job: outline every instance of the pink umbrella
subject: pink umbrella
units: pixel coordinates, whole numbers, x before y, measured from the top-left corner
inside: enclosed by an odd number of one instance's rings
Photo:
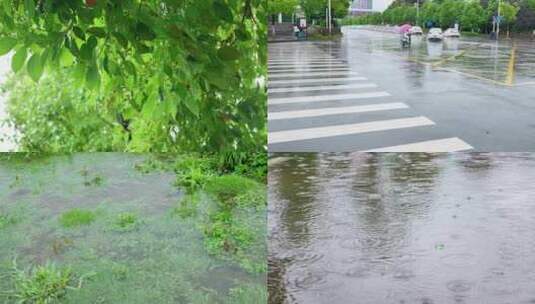
[[[399,31],[401,34],[408,33],[412,27],[410,24],[404,24],[399,27]]]

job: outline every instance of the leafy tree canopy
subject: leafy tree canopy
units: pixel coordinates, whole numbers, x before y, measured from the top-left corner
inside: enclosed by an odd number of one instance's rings
[[[322,20],[325,18],[326,13],[326,9],[328,6],[328,0],[301,0],[301,6],[305,12],[307,18],[318,18]],[[350,1],[346,0],[331,0],[332,14],[333,18],[340,18],[344,17],[348,14],[348,10]]]
[[[0,0],[0,56],[13,52],[12,67],[18,79],[29,77],[35,82],[34,87],[47,91],[39,81],[45,78],[61,81],[66,77],[70,93],[78,96],[71,111],[56,111],[70,116],[60,118],[74,125],[84,125],[84,119],[77,120],[81,113],[90,114],[111,124],[112,129],[121,131],[114,138],[126,138],[125,151],[158,151],[181,150],[208,151],[235,151],[264,149],[266,136],[265,126],[266,96],[264,84],[266,69],[266,53],[265,0],[125,0],[121,1],[103,0],[68,1],[52,0]],[[50,99],[50,96],[33,96],[38,102],[41,97]],[[28,90],[33,85],[22,80]],[[103,148],[110,145],[99,143]],[[97,110],[88,112],[88,108]]]
[[[299,0],[272,0],[268,1],[268,10],[269,14],[275,14],[280,13],[287,14],[291,14],[295,12],[296,8],[299,4]]]

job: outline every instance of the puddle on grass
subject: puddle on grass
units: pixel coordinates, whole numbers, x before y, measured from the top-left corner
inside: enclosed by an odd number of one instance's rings
[[[265,275],[249,273],[234,262],[207,253],[199,225],[201,221],[195,217],[183,219],[171,213],[184,193],[174,186],[175,176],[173,172],[156,171],[149,173],[141,173],[134,167],[148,158],[144,155],[112,153],[94,153],[47,157],[30,160],[8,158],[5,154],[0,156],[0,279],[0,303],[7,301],[2,293],[12,287],[8,274],[15,258],[20,268],[53,262],[61,266],[70,267],[76,276],[91,275],[79,290],[68,291],[66,296],[58,303],[230,303],[246,303],[229,295],[233,292],[254,288],[261,291],[265,284]],[[72,228],[64,228],[60,223],[61,214],[75,208],[94,211],[95,219],[91,224]],[[117,223],[119,216],[126,213],[135,215],[135,223],[128,229],[119,229]],[[8,224],[1,225],[2,215],[9,214],[13,220]],[[257,256],[264,256],[265,252],[257,252]]]
[[[360,303],[535,303],[535,154],[490,154],[478,153],[432,154],[415,153],[399,154],[292,154],[278,153],[271,155],[268,182],[269,273],[268,277],[269,303],[355,303],[355,298]],[[274,161],[283,156],[283,161]]]

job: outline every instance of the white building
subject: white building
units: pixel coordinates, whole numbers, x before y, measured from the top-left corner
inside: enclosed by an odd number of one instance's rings
[[[350,14],[355,15],[366,13],[383,12],[391,5],[394,0],[352,0],[350,7]]]

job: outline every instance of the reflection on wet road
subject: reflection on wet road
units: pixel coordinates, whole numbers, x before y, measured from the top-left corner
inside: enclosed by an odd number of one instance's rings
[[[535,298],[535,182],[535,154],[487,154],[473,153],[443,154],[281,154],[271,159],[269,174],[269,266],[270,304],[285,303],[535,303]]]
[[[484,37],[447,38],[442,42],[428,42],[424,37],[414,38],[410,49],[401,49],[398,34],[388,33],[357,27],[344,27],[342,38],[331,41],[312,41],[269,44],[268,135],[269,150],[273,152],[335,152],[358,151],[403,152],[495,151],[503,152],[535,151],[534,127],[535,103],[535,40],[506,40],[495,43]]]
[[[349,27],[344,30],[349,39],[357,39],[371,52],[385,52],[398,55],[411,61],[429,65],[436,69],[440,69],[461,74],[502,85],[520,85],[535,84],[535,40],[521,39],[513,40],[491,41],[482,37],[445,38],[442,42],[430,42],[423,36],[414,36],[412,40],[412,47],[402,50],[396,34]]]

